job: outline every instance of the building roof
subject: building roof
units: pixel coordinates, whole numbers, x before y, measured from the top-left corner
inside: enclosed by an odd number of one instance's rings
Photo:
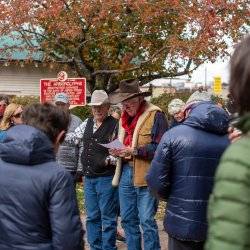
[[[0,60],[25,60],[30,59],[38,61],[41,61],[43,58],[43,53],[38,51],[31,52],[26,48],[25,47],[25,42],[24,40],[19,33],[15,32],[14,32],[7,36],[1,36],[0,39]],[[31,39],[31,42],[34,47],[38,46],[38,42],[34,39]]]

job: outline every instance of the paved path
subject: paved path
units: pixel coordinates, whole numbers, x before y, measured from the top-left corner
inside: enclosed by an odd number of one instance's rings
[[[167,235],[163,228],[163,224],[162,221],[157,221],[158,225],[160,239],[161,245],[161,250],[165,250],[169,249],[167,247]],[[125,243],[117,241],[117,244],[118,250],[126,250],[127,248]],[[88,247],[86,238],[85,239],[85,250],[89,250],[89,247]],[[84,219],[83,217],[83,221],[84,223]],[[86,233],[85,236],[86,237]],[[85,223],[84,224],[85,226]]]

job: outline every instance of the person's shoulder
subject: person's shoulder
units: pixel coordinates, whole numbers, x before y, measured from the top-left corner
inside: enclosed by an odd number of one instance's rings
[[[61,167],[56,161],[50,161],[45,163],[36,165],[37,166],[30,166],[28,167],[33,169],[32,170],[28,172],[32,178],[36,180],[37,179],[41,185],[48,186],[55,186],[58,181],[63,181],[67,182],[71,177],[70,175],[65,168]],[[21,169],[23,169],[23,170],[27,169],[27,167]]]
[[[250,138],[243,138],[238,141],[234,143],[233,143],[227,148],[222,157],[217,172],[216,176],[216,180],[217,182],[224,181],[229,181],[230,183],[234,182],[241,183],[247,183],[248,186],[249,184],[250,166],[250,156],[249,152],[250,148]]]
[[[64,180],[66,181],[68,178],[68,181],[71,177],[70,173],[63,167],[61,166],[56,162],[51,162],[50,169],[48,169],[48,172],[50,172],[50,178],[55,182],[59,181]]]
[[[91,118],[87,118],[83,121],[81,121],[80,126],[79,124],[78,128],[85,128],[89,120],[90,122],[91,120]]]
[[[115,118],[111,115],[108,115],[108,117],[106,117],[114,123],[118,123],[119,120]]]
[[[145,107],[146,107],[146,111],[147,110],[150,112],[158,112],[156,111],[162,112],[162,109],[156,105],[150,102],[146,102]]]
[[[250,149],[250,137],[248,136],[242,136],[242,138],[235,142],[230,145],[227,149],[222,158],[223,161],[239,161],[247,163],[248,164],[250,168],[250,153],[249,155]]]
[[[64,173],[68,171],[63,167],[61,166],[60,165],[57,161],[53,160],[54,161],[49,161],[38,165],[36,166],[35,167],[35,168],[40,170],[40,171],[45,173],[46,174],[51,175],[59,173]]]
[[[167,121],[167,117],[163,111],[157,110],[154,112],[154,120],[157,121]]]
[[[191,127],[187,126],[182,123],[179,123],[179,124],[172,127],[167,131],[170,132],[172,134],[182,135],[183,134],[187,136],[187,137],[191,135],[189,133],[193,131],[193,129]]]
[[[192,128],[191,128],[188,126],[181,124],[176,126],[175,126],[167,130],[163,136],[163,139],[161,139],[165,142],[170,143],[173,145],[183,145],[186,143],[190,142],[194,143],[194,141],[192,141],[197,139],[193,134]]]
[[[72,120],[74,120],[80,123],[83,121],[77,116],[73,114],[70,114]]]
[[[167,117],[166,116],[164,112],[160,110],[156,110],[155,112],[155,116],[163,117]]]

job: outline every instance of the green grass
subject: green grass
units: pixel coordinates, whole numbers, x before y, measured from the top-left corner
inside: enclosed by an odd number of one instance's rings
[[[83,188],[82,183],[77,183],[76,188],[76,192],[78,203],[79,208],[80,212],[80,214],[83,214],[85,209],[84,206],[84,201],[83,192]]]

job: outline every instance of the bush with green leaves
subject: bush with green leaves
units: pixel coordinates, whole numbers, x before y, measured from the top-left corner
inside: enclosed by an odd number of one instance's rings
[[[16,103],[21,105],[24,106],[35,103],[39,103],[40,100],[38,96],[14,96],[10,98],[10,102],[12,103]]]
[[[159,107],[164,111],[167,116],[168,114],[168,105],[173,99],[178,98],[185,102],[186,102],[188,98],[189,98],[192,93],[192,92],[187,91],[185,92],[178,92],[173,94],[171,93],[165,93],[159,96],[160,97],[153,98],[152,97],[151,102]]]
[[[10,102],[12,103],[16,103],[21,105],[24,106],[35,103],[39,103],[40,102],[40,98],[37,96],[10,96]],[[84,120],[89,117],[90,117],[91,113],[91,110],[89,106],[76,106],[70,110],[72,114],[74,114],[79,117],[83,120]]]
[[[185,91],[187,92],[178,92],[173,94],[169,94],[165,93],[159,96],[160,97],[153,98],[152,97],[151,102],[161,108],[165,113],[168,117],[168,105],[172,99],[178,98],[185,102],[187,101],[190,96],[193,92]],[[222,106],[223,108],[225,105],[225,99],[224,99],[221,97],[216,95],[212,95],[211,98],[211,99],[214,103],[219,104],[219,102]]]
[[[212,95],[211,99],[212,99],[213,102],[217,104],[221,104],[221,105],[224,109],[226,102],[227,101],[220,96],[216,95]]]
[[[90,117],[91,115],[91,108],[88,106],[77,106],[71,109],[71,113],[77,116],[84,121],[85,119]]]

